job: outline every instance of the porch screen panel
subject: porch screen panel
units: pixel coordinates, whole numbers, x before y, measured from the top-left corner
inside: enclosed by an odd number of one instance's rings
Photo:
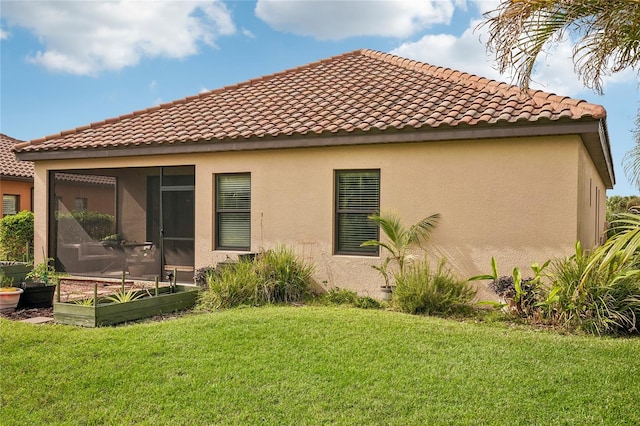
[[[379,211],[380,203],[380,170],[357,170],[355,171],[336,171],[336,178],[336,254],[378,255],[378,247],[359,247],[363,242],[369,240],[377,240],[379,236],[379,227],[367,217]]]
[[[243,250],[250,250],[251,189],[250,173],[243,173],[241,174],[222,174],[216,175],[216,248],[222,249]]]

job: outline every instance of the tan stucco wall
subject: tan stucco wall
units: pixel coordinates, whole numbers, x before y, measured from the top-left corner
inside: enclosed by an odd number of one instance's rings
[[[588,249],[594,247],[602,242],[603,235],[606,230],[606,188],[585,148],[579,150],[578,167],[579,176],[578,181],[579,185],[577,209],[578,225],[578,236],[583,248]]]
[[[515,266],[521,267],[527,276],[531,262],[570,254],[577,238],[595,234],[588,226],[595,221],[579,216],[579,203],[584,202],[583,181],[589,174],[603,188],[578,136],[379,145],[218,153],[189,155],[36,162],[36,200],[45,200],[44,179],[46,169],[97,167],[130,167],[184,165],[196,165],[196,235],[195,258],[196,268],[234,257],[238,253],[213,250],[213,185],[215,173],[250,172],[252,184],[252,251],[272,247],[282,242],[293,247],[299,254],[316,264],[316,279],[326,287],[338,286],[377,296],[381,278],[370,266],[381,261],[373,256],[333,256],[334,169],[381,169],[381,209],[397,211],[406,223],[413,223],[429,214],[440,213],[443,219],[434,234],[430,250],[433,259],[445,255],[453,269],[463,277],[489,272],[491,256],[496,256],[501,273],[506,274]],[[45,205],[41,203],[37,207],[37,247],[46,243]]]
[[[6,179],[0,179],[0,195],[19,195],[19,210],[32,210],[31,192],[34,185],[30,182]],[[0,206],[0,219],[3,215],[2,206]]]

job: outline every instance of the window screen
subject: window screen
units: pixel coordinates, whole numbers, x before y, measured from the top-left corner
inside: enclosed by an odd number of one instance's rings
[[[336,254],[353,254],[378,255],[378,247],[359,247],[363,242],[369,240],[377,240],[379,236],[379,227],[367,217],[379,211],[380,203],[380,170],[356,170],[354,171],[336,171],[335,232],[336,236],[335,247]]]
[[[222,174],[216,175],[216,249],[249,250],[251,243],[250,237],[251,231],[250,225],[251,213],[251,184],[249,172],[240,174]]]

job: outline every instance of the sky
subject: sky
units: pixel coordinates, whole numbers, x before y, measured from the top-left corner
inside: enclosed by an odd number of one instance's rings
[[[373,49],[510,83],[512,76],[498,74],[491,53],[486,51],[487,29],[479,26],[485,12],[496,8],[498,0],[299,0],[215,1],[68,0],[64,1],[0,0],[0,132],[20,140],[30,140],[269,74],[361,48]],[[603,96],[582,87],[571,62],[572,42],[567,38],[550,46],[535,67],[532,87],[605,106],[617,184],[607,195],[633,195],[639,191],[624,175],[624,156],[634,145],[633,133],[638,106],[638,75],[630,70],[605,77]]]

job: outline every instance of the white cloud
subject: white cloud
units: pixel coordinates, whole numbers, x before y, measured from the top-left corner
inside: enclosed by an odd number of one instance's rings
[[[150,92],[155,92],[157,89],[157,82],[156,80],[152,80],[149,85],[149,88]]]
[[[233,34],[235,29],[230,13],[224,4],[218,0],[202,1],[169,1],[157,2],[129,0],[114,1],[24,2],[3,2],[3,16],[10,24],[24,27],[34,31],[46,48],[28,57],[31,62],[42,65],[51,70],[76,74],[95,74],[104,70],[119,70],[125,67],[135,65],[144,57],[182,58],[197,53],[199,43],[215,47],[215,41],[219,36]]]
[[[255,38],[255,35],[249,30],[245,28],[242,28],[242,33],[245,37],[252,38],[252,39]]]
[[[432,64],[436,66],[442,66],[492,79],[515,83],[511,74],[501,75],[495,66],[495,59],[493,55],[487,52],[485,43],[488,38],[486,27],[476,28],[480,20],[472,20],[469,26],[460,37],[447,34],[425,35],[418,41],[404,43],[390,53]],[[546,53],[539,58],[533,73],[531,87],[566,96],[574,96],[586,91],[581,81],[575,73],[572,58],[573,44],[568,40],[564,40],[549,47]],[[634,74],[629,71],[605,78],[605,85],[612,82],[627,81],[633,78]]]
[[[8,39],[10,35],[11,34],[1,28],[0,29],[0,40]]]
[[[276,30],[312,37],[323,40],[338,40],[355,36],[366,36],[407,37],[422,29],[434,24],[449,23],[454,11],[454,4],[460,4],[460,0],[371,0],[367,1],[327,0],[292,0],[288,1],[268,0],[258,0],[255,11],[256,15]]]

